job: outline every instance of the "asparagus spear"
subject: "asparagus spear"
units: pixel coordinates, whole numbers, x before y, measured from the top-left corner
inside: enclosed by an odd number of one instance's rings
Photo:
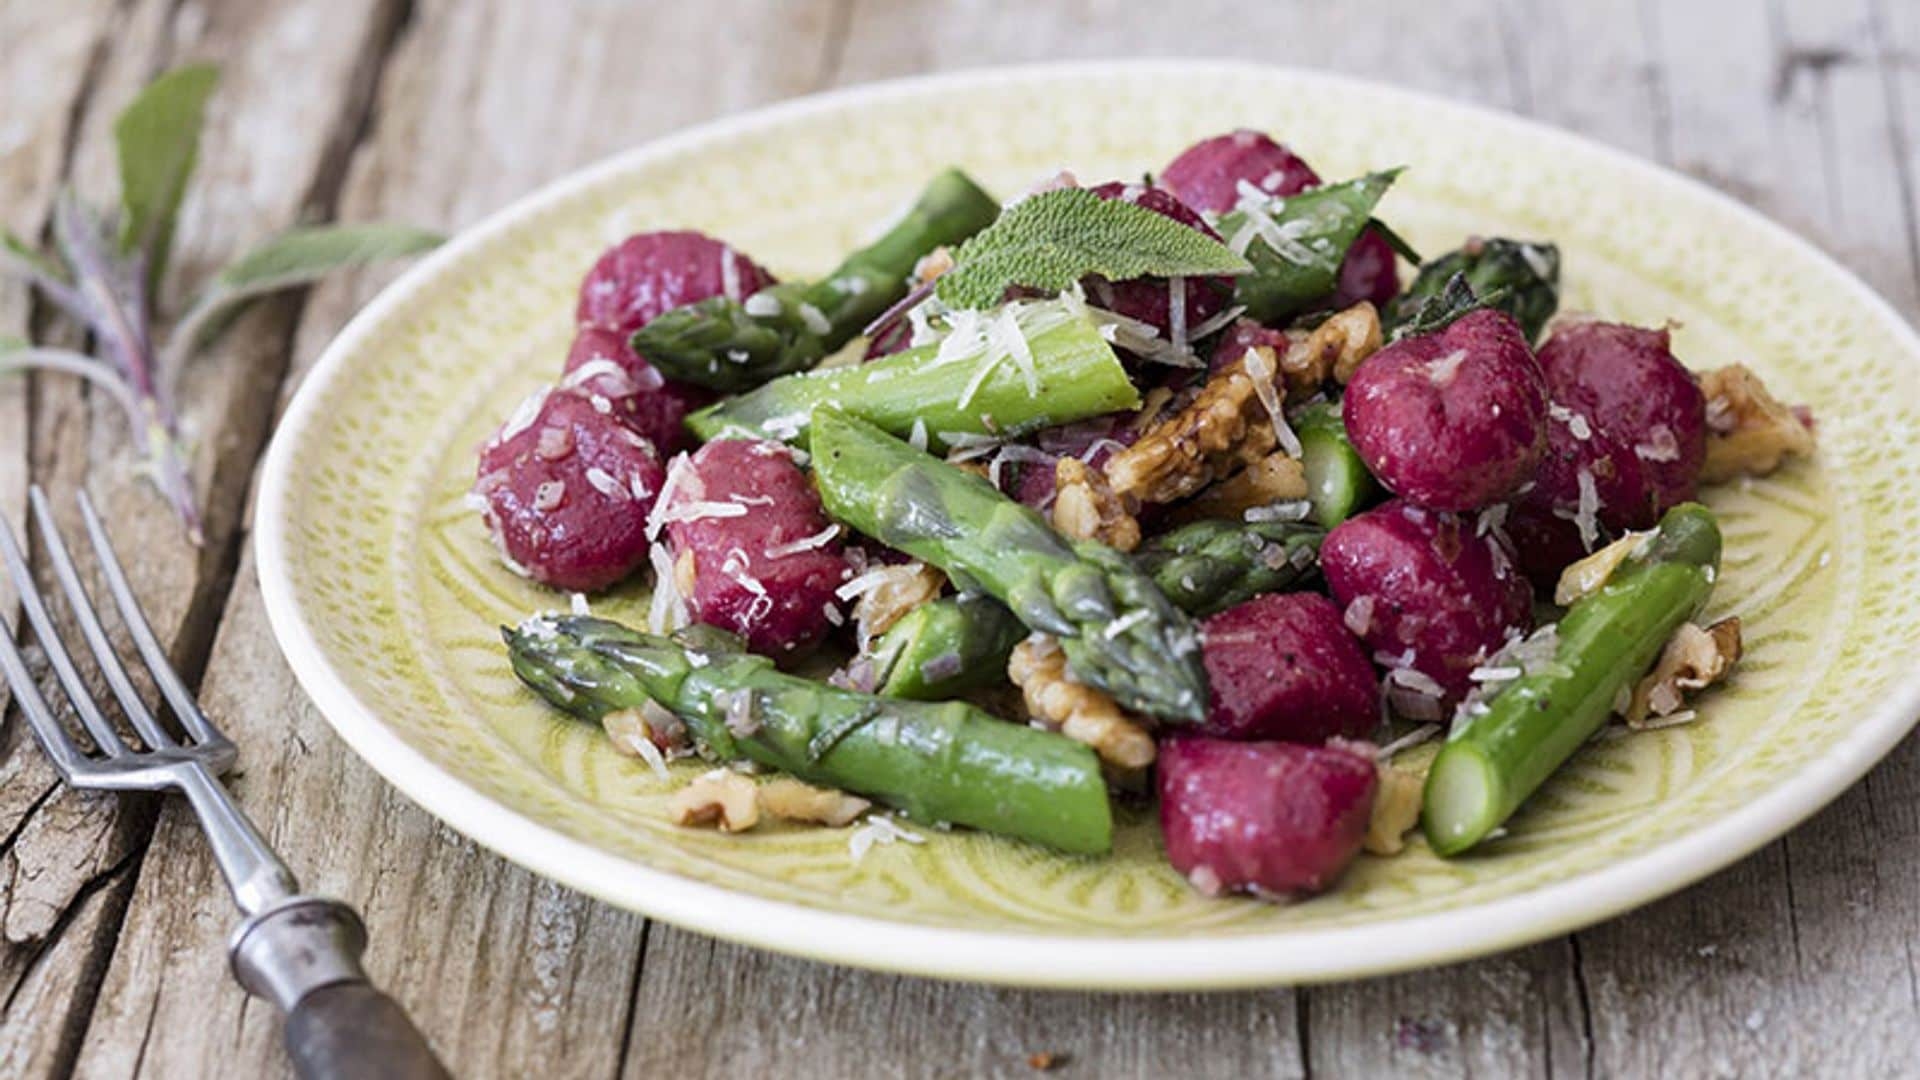
[[[806,781],[839,787],[899,808],[916,820],[962,824],[1079,853],[1103,853],[1111,847],[1111,812],[1097,759],[1089,749],[1059,735],[1005,722],[961,702],[908,702],[852,692],[780,672],[771,660],[745,651],[737,638],[711,627],[692,627],[668,639],[595,618],[542,616],[503,632],[515,673],[557,708],[589,720],[653,700],[681,717],[705,752],[721,761],[749,760],[785,771]]]
[[[872,651],[882,667],[877,692],[883,696],[925,700],[944,700],[989,683],[1005,679],[1008,659],[1014,647],[1028,631],[1000,602],[976,592],[938,599],[914,609],[879,638]]]
[[[1244,254],[1254,269],[1235,278],[1236,301],[1246,306],[1249,319],[1272,324],[1313,307],[1333,294],[1344,255],[1368,224],[1374,208],[1399,173],[1397,169],[1304,191],[1261,207],[1238,207],[1221,218],[1218,229],[1233,250]]]
[[[1199,722],[1205,714],[1208,691],[1197,638],[1191,623],[1125,555],[1096,542],[1068,543],[1036,512],[1006,497],[982,478],[919,451],[866,422],[833,410],[822,410],[813,416],[811,447],[816,480],[827,512],[861,532],[944,570],[964,590],[986,592],[1005,604],[1026,627],[1059,637],[1074,677],[1111,693],[1124,707],[1172,721]]]
[[[968,312],[955,315],[987,325],[1007,319],[999,334],[979,332],[972,324],[961,330],[981,344],[972,350],[928,344],[862,365],[789,375],[689,416],[688,427],[704,441],[731,434],[800,442],[813,409],[826,404],[861,417],[895,435],[907,436],[918,422],[929,432],[934,449],[944,449],[939,435],[1013,435],[1139,406],[1139,396],[1118,358],[1084,310],[1065,302],[1053,301],[1005,308],[1000,315],[980,317]],[[1006,331],[1017,326],[1032,360],[1032,372],[1006,349]]]
[[[1384,312],[1389,332],[1411,319],[1428,299],[1441,293],[1455,274],[1463,274],[1473,293],[1516,318],[1529,340],[1535,340],[1557,307],[1559,255],[1556,245],[1499,238],[1471,240],[1467,245],[1425,264],[1407,290]]]
[[[1170,601],[1191,615],[1205,617],[1262,593],[1278,591],[1301,583],[1315,572],[1317,550],[1326,530],[1310,524],[1280,521],[1251,523],[1223,520],[1201,520],[1147,540],[1135,556]]]
[[[1444,856],[1461,853],[1487,837],[1604,722],[1619,694],[1645,673],[1675,630],[1698,613],[1710,596],[1722,542],[1714,515],[1704,507],[1689,502],[1666,512],[1656,531],[1613,575],[1600,591],[1574,604],[1558,625],[1555,661],[1508,684],[1449,738],[1434,761],[1425,787],[1424,830],[1433,849]]]
[[[777,376],[810,367],[857,336],[863,327],[907,294],[910,274],[918,260],[939,246],[957,244],[991,223],[1000,211],[997,203],[964,174],[949,168],[926,187],[910,210],[875,243],[854,253],[823,280],[810,284],[789,283],[772,287],[743,302],[722,296],[667,311],[640,328],[631,340],[635,349],[670,377],[728,392],[746,390]]]
[[[1378,492],[1379,486],[1348,439],[1342,419],[1334,406],[1323,403],[1306,407],[1293,415],[1290,420],[1302,444],[1302,460],[1314,522],[1331,529],[1350,517]]]

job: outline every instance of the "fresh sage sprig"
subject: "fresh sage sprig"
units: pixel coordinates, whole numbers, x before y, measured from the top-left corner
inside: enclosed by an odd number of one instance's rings
[[[1087,275],[1099,275],[1115,281],[1143,277],[1234,275],[1252,270],[1251,264],[1211,236],[1147,209],[1119,199],[1103,199],[1086,189],[1058,189],[1030,196],[1002,213],[996,221],[967,241],[955,254],[955,265],[938,279],[935,295],[951,308],[989,308],[1001,303],[1007,290],[1015,286],[1054,292],[1066,289]]]
[[[90,352],[33,344],[22,339],[0,337],[0,376],[38,370],[69,374],[92,381],[123,408],[143,469],[176,510],[192,544],[204,539],[172,387],[189,355],[213,341],[249,301],[267,293],[314,282],[332,272],[425,251],[442,242],[438,234],[406,226],[382,224],[299,227],[270,239],[222,269],[181,312],[164,344],[155,342],[156,303],[167,268],[179,209],[196,165],[206,108],[219,77],[214,66],[196,65],[171,70],[150,83],[118,116],[114,128],[120,186],[119,208],[108,213],[86,206],[69,190],[57,199],[52,224],[52,252],[0,229],[0,270],[22,277],[90,336]]]

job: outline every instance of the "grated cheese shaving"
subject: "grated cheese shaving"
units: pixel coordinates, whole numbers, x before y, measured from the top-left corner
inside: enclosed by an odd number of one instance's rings
[[[623,502],[631,500],[633,496],[630,490],[618,480],[603,469],[596,466],[586,470],[585,477],[591,486],[610,499]]]
[[[849,851],[855,863],[861,861],[873,846],[902,842],[913,844],[924,844],[925,836],[900,828],[889,815],[875,815],[868,818],[865,824],[851,833],[848,840]]]
[[[1278,373],[1269,358],[1270,351],[1250,347],[1242,356],[1246,372],[1253,382],[1256,393],[1270,417],[1277,443],[1291,457],[1297,459],[1303,456],[1303,447],[1297,435],[1286,421],[1280,393],[1276,386]]]
[[[655,543],[649,549],[648,556],[655,578],[647,619],[649,631],[658,634],[667,634],[688,624],[689,618],[688,608],[675,580],[672,556],[665,544]]]
[[[824,529],[814,534],[788,542],[768,547],[763,551],[768,559],[777,559],[803,551],[822,548],[840,533],[840,527],[836,524],[830,524]]]
[[[535,421],[544,407],[552,387],[543,387],[522,400],[495,438],[494,445],[506,442],[528,429]]]
[[[690,458],[683,452],[674,457],[669,463],[661,491],[648,515],[644,533],[649,541],[657,540],[661,530],[667,523],[666,515],[685,477],[690,471]]]

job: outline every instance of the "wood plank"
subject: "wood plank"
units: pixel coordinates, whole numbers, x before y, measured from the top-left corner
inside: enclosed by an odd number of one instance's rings
[[[1431,4],[1410,0],[1364,5],[1310,3],[1306,0],[1257,4],[1228,0],[1189,0],[1184,3],[1118,6],[1093,0],[1035,4],[1006,0],[961,5],[864,1],[854,3],[842,58],[834,74],[839,83],[981,66],[1061,60],[1170,55],[1230,59],[1328,69],[1512,107],[1515,103],[1513,74],[1501,45],[1498,12],[1492,0],[1468,0],[1436,18]],[[1418,49],[1405,37],[1380,32],[1382,26],[1421,25]]]
[[[327,133],[356,114],[350,103],[361,43],[375,24],[372,5],[311,5],[304,25],[293,26],[241,2],[190,7],[159,0],[101,12],[100,24],[113,32],[79,119],[69,179],[89,200],[110,205],[116,184],[108,134],[113,114],[158,70],[185,57],[227,58],[227,92],[215,99],[203,148],[203,170],[188,200],[177,240],[177,266],[189,286],[241,243],[297,221],[316,189],[340,168]],[[193,550],[160,500],[134,474],[123,417],[85,388],[68,379],[37,379],[32,398],[32,475],[51,492],[71,535],[77,523],[70,495],[85,484],[111,521],[153,524],[122,552],[158,632],[191,677],[201,666],[235,556],[232,544],[249,471],[260,446],[293,308],[270,303],[242,319],[221,345],[194,362],[179,392],[207,524],[207,546]],[[11,825],[2,901],[7,936],[31,961],[36,986],[8,998],[0,1016],[6,1055],[24,1073],[64,1071],[72,1060],[134,879],[132,869],[152,827],[155,799],[83,795],[59,789],[36,752],[23,752],[17,738],[6,768],[22,770],[8,791],[33,795],[32,811]],[[239,147],[267,148],[243,174],[221,170]],[[287,73],[305,70],[314,81],[306,85]]]
[[[1043,1075],[1029,1059],[1046,1054],[1065,1076],[1215,1077],[1305,1076],[1294,995],[1286,990],[1224,995],[1101,995],[1011,990],[884,975],[787,958],[652,924],[622,1076],[1027,1077]]]
[[[68,999],[90,995],[97,976],[95,959],[110,942],[132,878],[122,845],[104,841],[99,829],[117,827],[112,816],[91,815],[88,801],[52,796],[55,778],[17,715],[7,713],[9,693],[0,686],[0,926],[0,1075],[23,1076],[58,1071],[73,1055],[80,1028],[63,1016]],[[30,240],[39,240],[66,163],[78,108],[86,95],[115,5],[106,0],[60,5],[0,5],[0,98],[9,104],[0,117],[0,224]],[[24,379],[0,379],[0,517],[21,521],[28,475],[30,381]],[[9,279],[0,280],[0,334],[30,335],[33,304],[26,289]],[[16,599],[10,586],[0,583],[0,620],[14,622]],[[72,875],[83,880],[79,890],[40,887]],[[48,858],[61,857],[72,870],[48,870]],[[6,1022],[30,1015],[35,1022]]]
[[[405,801],[331,736],[273,649],[250,564],[242,566],[209,667],[203,698],[245,751],[237,791],[309,886],[358,904],[371,930],[370,968],[410,1009],[459,1075],[586,1075],[611,1071],[622,1039],[641,947],[642,921],[535,878],[457,838]],[[758,7],[671,15],[585,2],[564,13],[512,4],[422,4],[403,35],[383,77],[373,131],[356,155],[337,211],[342,219],[391,218],[457,228],[556,174],[712,112],[790,95],[806,88],[822,58],[805,43],[824,32],[826,10],[795,9],[778,19],[750,18]],[[106,1075],[282,1072],[277,1017],[230,985],[224,971],[223,939],[231,908],[181,806],[165,809],[105,985],[82,1070]],[[318,288],[301,319],[289,389],[339,327],[392,273],[385,270]],[[710,63],[700,59],[716,25],[756,26]],[[313,820],[336,819],[340,805],[363,807],[346,833],[311,828]],[[652,41],[661,63],[639,63],[609,42]],[[610,116],[606,102],[635,103]]]

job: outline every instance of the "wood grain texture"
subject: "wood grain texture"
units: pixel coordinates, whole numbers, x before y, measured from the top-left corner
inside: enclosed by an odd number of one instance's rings
[[[202,689],[206,707],[245,750],[235,791],[310,889],[343,897],[364,912],[373,942],[367,962],[377,982],[408,1008],[457,1076],[602,1075],[619,1059],[642,948],[642,920],[589,901],[493,858],[410,806],[335,739],[298,689],[272,643],[249,559],[238,574]],[[828,13],[794,9],[782,20],[765,20],[722,65],[697,63],[705,23],[691,12],[676,22],[635,7],[582,3],[568,20],[515,4],[445,3],[415,9],[384,68],[370,128],[354,155],[336,211],[341,219],[391,218],[454,229],[570,168],[708,115],[806,91],[823,60],[804,43],[823,36]],[[79,1065],[87,1075],[195,1075],[214,1069],[261,1076],[283,1072],[278,1018],[225,979],[223,948],[232,908],[183,806],[168,806],[155,833],[156,856],[145,863]],[[341,325],[392,274],[381,270],[318,288],[301,319],[287,391]],[[670,63],[636,66],[613,42],[655,40]],[[596,102],[633,102],[634,108],[611,116]]]
[[[199,176],[187,199],[175,243],[174,297],[192,288],[240,245],[296,222],[328,183],[337,186],[339,150],[328,134],[354,117],[355,75],[379,5],[256,6],[243,2],[188,6],[157,0],[103,13],[101,58],[69,112],[79,120],[61,154],[67,184],[96,204],[111,205],[117,189],[109,132],[114,114],[158,71],[189,58],[221,58],[227,90],[210,108]],[[206,523],[207,543],[197,550],[187,543],[164,503],[136,476],[122,415],[71,379],[43,378],[33,383],[28,467],[35,482],[48,489],[69,536],[78,533],[72,493],[84,485],[123,538],[122,557],[159,636],[191,679],[202,666],[235,560],[234,542],[248,476],[261,447],[295,307],[283,303],[260,305],[181,374],[179,404]],[[37,795],[7,851],[3,926],[8,942],[37,950],[34,974],[45,989],[8,999],[0,1028],[21,1042],[8,1055],[53,1072],[63,1069],[76,1053],[154,815],[157,799],[79,794],[58,787],[37,753],[14,753],[7,766],[21,771],[8,788]],[[70,327],[49,331],[77,344]]]
[[[1920,1009],[1912,944],[1920,933],[1920,753],[1910,739],[1862,783],[1792,836],[1685,893],[1578,935],[1443,970],[1291,992],[1104,997],[957,986],[833,968],[718,943],[614,911],[501,863],[408,805],[337,742],[299,691],[272,644],[249,562],[228,582],[266,402],[284,399],[339,325],[392,274],[381,270],[253,314],[226,349],[193,369],[187,397],[206,442],[195,462],[228,542],[196,560],[158,544],[136,571],[189,664],[207,656],[204,697],[245,749],[239,794],[310,886],[356,902],[372,927],[371,969],[417,1018],[458,1075],[1033,1075],[1028,1055],[1054,1053],[1061,1075],[1898,1075],[1912,1070]],[[87,19],[32,24],[38,44],[17,63],[0,33],[0,91],[31,85],[31,107],[0,117],[0,149],[25,130],[28,155],[0,154],[0,213],[12,228],[38,231],[52,185],[63,175],[96,192],[106,177],[95,149],[68,156],[78,122],[88,149],[114,106],[156,67],[186,55],[216,55],[274,84],[231,96],[206,159],[214,196],[189,205],[180,250],[188,271],[298,214],[394,218],[455,228],[577,165],[679,126],[828,85],[983,64],[1136,54],[1220,56],[1313,66],[1389,80],[1532,115],[1689,171],[1816,239],[1913,317],[1920,309],[1915,147],[1920,145],[1920,12],[1891,0],[1621,6],[1508,0],[1348,5],[886,0],[680,5],[426,2],[403,14],[396,0],[133,3],[109,45],[103,4]],[[0,1075],[56,1073],[72,1060],[86,1076],[282,1073],[276,1020],[229,984],[220,947],[233,912],[187,816],[166,806],[146,847],[146,820],[54,793],[14,723],[0,732],[0,916],[22,942],[0,948]],[[8,427],[25,404],[0,389],[0,512],[14,513],[26,472],[70,488],[88,471],[122,514],[157,513],[152,498],[115,471],[111,418],[70,387],[36,383],[30,424]],[[0,334],[28,317],[18,295],[0,291]],[[262,139],[296,144],[291,163],[240,149]],[[0,31],[40,14],[0,6]]]
[[[72,1011],[67,1002],[91,997],[102,952],[112,944],[131,879],[127,825],[97,799],[59,792],[54,776],[0,687],[0,1075],[33,1075],[58,1071],[71,1056],[86,1010]],[[0,5],[0,136],[0,224],[32,242],[40,239],[68,161],[75,125],[104,44],[114,5],[106,0],[60,6]],[[31,380],[0,378],[0,515],[19,522],[29,476]],[[28,336],[34,328],[33,299],[15,281],[0,277],[0,334]],[[0,584],[0,620],[15,622],[16,599],[9,585]]]

